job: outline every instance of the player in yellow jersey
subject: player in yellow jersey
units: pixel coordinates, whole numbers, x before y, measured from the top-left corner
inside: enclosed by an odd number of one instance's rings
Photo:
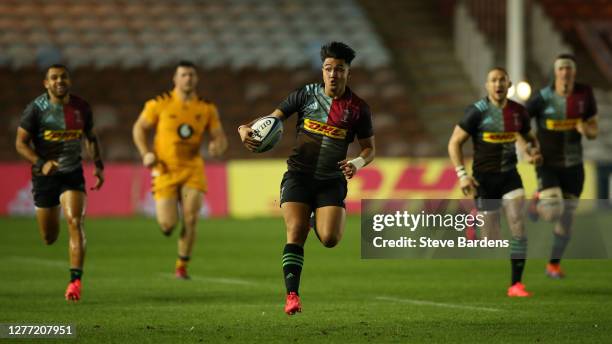
[[[204,161],[199,152],[206,132],[210,137],[208,151],[211,156],[220,156],[227,149],[227,140],[220,122],[218,112],[215,105],[198,97],[196,93],[198,78],[195,64],[182,60],[177,66],[173,77],[174,89],[146,102],[143,110],[133,127],[133,140],[140,153],[144,166],[152,170],[152,189],[156,204],[156,217],[163,233],[169,237],[179,220],[179,203],[182,217],[182,228],[178,242],[178,256],[175,273],[177,278],[188,279],[187,264],[190,258],[196,235],[196,226],[203,196],[207,189],[207,182],[204,173]],[[147,140],[147,133],[150,129],[155,131],[154,145],[152,150]]]

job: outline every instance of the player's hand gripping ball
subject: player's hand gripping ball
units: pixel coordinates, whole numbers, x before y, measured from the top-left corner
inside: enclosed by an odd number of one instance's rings
[[[274,147],[281,139],[283,130],[283,125],[281,120],[272,116],[267,116],[258,120],[251,126],[252,132],[252,138],[257,141],[262,142],[254,151],[259,153],[268,151]]]

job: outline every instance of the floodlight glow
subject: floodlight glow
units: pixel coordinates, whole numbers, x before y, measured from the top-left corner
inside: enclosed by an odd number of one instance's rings
[[[512,98],[514,96],[515,92],[515,86],[513,85],[508,89],[507,94],[507,98]]]
[[[522,81],[518,83],[517,88],[517,94],[520,99],[525,101],[530,98],[531,93],[531,89],[530,84],[524,81]]]

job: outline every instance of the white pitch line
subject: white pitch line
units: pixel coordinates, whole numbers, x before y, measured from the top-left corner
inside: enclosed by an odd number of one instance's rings
[[[41,265],[50,267],[63,268],[69,268],[69,261],[63,261],[52,259],[45,259],[32,257],[16,256],[10,256],[3,259],[8,260],[15,261],[23,263],[28,263],[37,265]]]
[[[211,277],[205,277],[190,275],[190,278],[195,281],[202,282],[206,282],[222,284],[238,285],[247,286],[261,286],[260,284],[246,280],[242,279],[231,278]],[[166,273],[159,273],[165,277],[173,278],[173,276]]]
[[[461,309],[482,311],[495,312],[502,311],[501,309],[463,305],[444,303],[430,301],[407,299],[396,298],[383,296],[379,296],[374,299],[385,301],[389,301],[412,304],[417,305],[422,305],[440,307]]]

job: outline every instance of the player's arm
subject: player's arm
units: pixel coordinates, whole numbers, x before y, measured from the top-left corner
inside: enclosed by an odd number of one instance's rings
[[[351,179],[355,174],[359,170],[373,161],[375,156],[375,143],[374,136],[372,136],[367,138],[359,139],[358,142],[361,148],[359,156],[353,159],[347,159],[343,160],[338,163],[340,168],[347,179]]]
[[[526,161],[531,164],[540,164],[542,161],[542,156],[540,152],[540,147],[539,142],[536,137],[531,131],[526,133],[517,133],[517,142],[519,150],[523,152],[527,158]]]
[[[456,125],[449,141],[448,146],[448,151],[450,159],[454,166],[458,177],[460,180],[460,186],[464,195],[472,195],[478,185],[477,181],[466,172],[464,165],[464,158],[462,148],[465,142],[470,138],[470,134],[458,125]]]
[[[598,124],[597,116],[592,116],[586,120],[578,121],[577,126],[576,124],[576,129],[580,134],[584,136],[589,140],[593,140],[597,138],[599,129]]]
[[[227,138],[221,125],[220,125],[209,131],[211,138],[208,149],[209,149],[209,154],[214,157],[217,156],[221,156],[226,150],[228,145]]]
[[[90,157],[94,162],[95,167],[94,174],[96,181],[96,185],[90,189],[95,190],[99,190],[104,183],[104,166],[101,155],[101,150],[98,138],[93,128],[89,129],[91,130],[86,131],[85,136],[86,136],[85,145],[87,151]]]
[[[133,126],[132,132],[133,138],[134,143],[138,150],[142,159],[144,167],[150,168],[154,165],[156,161],[156,157],[150,148],[147,138],[147,132],[153,129],[154,124],[149,121],[143,114],[138,119]]]
[[[37,155],[31,145],[32,138],[29,132],[20,126],[17,131],[15,146],[17,152],[21,156],[27,160],[33,165],[35,166],[35,170],[38,171],[44,175],[48,175],[54,172],[57,168],[59,164],[56,160],[50,160],[46,161]]]
[[[254,123],[262,117],[258,117],[247,123],[243,124],[238,127],[238,131],[241,140],[247,149],[254,152],[261,143],[260,141],[253,139],[252,134],[253,131],[251,127],[253,123]],[[262,116],[265,117],[275,117],[283,121],[287,118],[280,109],[275,109],[271,114],[267,116]]]

